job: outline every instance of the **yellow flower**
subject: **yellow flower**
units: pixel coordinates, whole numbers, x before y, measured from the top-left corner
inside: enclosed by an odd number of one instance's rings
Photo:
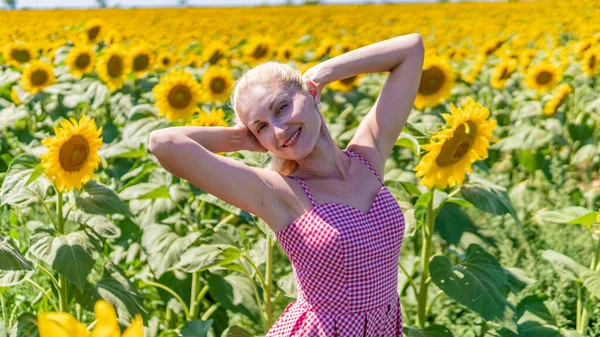
[[[600,50],[596,46],[587,50],[584,54],[581,62],[582,64],[581,68],[583,72],[585,72],[589,76],[594,76],[600,69],[599,65],[600,63]]]
[[[99,42],[105,30],[105,25],[103,21],[98,19],[93,19],[88,22],[84,25],[82,33],[83,37],[83,41],[89,44],[94,44]]]
[[[558,82],[561,77],[560,73],[558,68],[551,63],[547,61],[543,61],[531,67],[528,71],[525,78],[525,83],[529,88],[536,89],[539,94],[544,93],[552,89]]]
[[[471,166],[475,161],[487,158],[490,142],[494,142],[491,132],[497,124],[496,120],[486,120],[490,115],[489,109],[482,106],[469,97],[462,101],[463,108],[459,109],[451,103],[451,114],[441,114],[447,122],[449,127],[433,135],[429,144],[421,146],[428,152],[414,169],[417,177],[423,177],[420,183],[431,189],[432,187],[444,188],[448,185],[452,187],[463,182],[467,172],[471,174]]]
[[[454,71],[445,59],[441,57],[432,54],[428,54],[424,61],[423,70],[417,95],[414,104],[417,109],[422,109],[425,107],[433,107],[441,103],[450,96],[452,88],[454,87],[455,81]]]
[[[12,102],[16,105],[18,105],[22,104],[21,100],[20,100],[16,91],[16,87],[14,85],[11,89],[11,98]]]
[[[72,75],[77,78],[81,78],[85,74],[90,73],[93,69],[95,64],[95,60],[96,56],[93,50],[92,46],[86,45],[73,48],[69,53],[66,59],[66,63],[69,67],[69,70]]]
[[[336,39],[329,37],[325,37],[322,41],[319,46],[316,50],[314,55],[313,60],[319,60],[323,57],[328,55],[329,57],[336,45],[337,41]]]
[[[201,58],[203,62],[207,62],[211,65],[215,65],[220,64],[225,65],[227,62],[227,56],[228,46],[224,43],[218,40],[213,41],[204,48],[201,54]]]
[[[525,74],[534,58],[536,57],[537,51],[533,49],[527,49],[522,51],[519,55],[519,65],[521,73]]]
[[[330,89],[340,91],[345,93],[351,91],[358,83],[361,78],[364,77],[364,74],[361,74],[354,76],[344,79],[336,81],[333,82],[328,85]]]
[[[283,62],[286,62],[294,58],[296,53],[295,52],[296,50],[293,42],[287,42],[289,43],[284,43],[282,46],[277,49],[276,54],[277,59]]]
[[[94,311],[97,322],[92,331],[91,337],[143,337],[143,320],[139,314],[132,320],[130,326],[121,334],[117,319],[116,311],[112,305],[104,300],[100,299],[94,304]]]
[[[47,177],[56,182],[56,187],[60,191],[70,190],[74,188],[81,189],[82,185],[86,183],[93,178],[94,170],[98,168],[100,160],[98,150],[102,144],[102,127],[97,128],[94,119],[88,119],[84,113],[78,122],[72,118],[69,120],[62,120],[59,127],[54,128],[55,134],[55,138],[46,138],[42,140],[42,144],[50,151],[40,155],[41,165],[44,170]]]
[[[191,126],[228,126],[228,124],[224,118],[224,112],[222,108],[215,109],[214,106],[208,114],[206,111],[201,111],[198,117],[185,124]]]
[[[176,60],[175,54],[169,51],[160,51],[162,52],[158,53],[157,60],[155,64],[155,68],[160,71],[169,69],[169,68],[175,64]]]
[[[165,116],[167,120],[189,119],[198,109],[197,105],[201,102],[201,89],[200,84],[196,81],[191,73],[179,69],[172,71],[160,79],[160,83],[155,86],[152,90],[153,95],[156,100],[155,106],[158,107],[158,115]]]
[[[26,90],[32,94],[35,94],[44,88],[53,84],[57,81],[54,74],[52,65],[46,62],[37,60],[32,61],[24,67],[21,79],[21,86]]]
[[[136,78],[140,78],[153,68],[155,58],[153,50],[149,47],[145,45],[141,45],[133,49],[131,53],[131,65],[133,73]]]
[[[13,42],[7,44],[4,48],[3,52],[4,56],[4,62],[10,65],[17,67],[29,62],[36,57],[34,50],[29,43],[23,43]]]
[[[252,37],[247,44],[242,47],[242,51],[244,58],[247,63],[251,65],[255,65],[263,61],[267,61],[271,57],[273,53],[273,46],[275,45],[275,41],[273,39],[265,37]]]
[[[129,66],[128,58],[126,53],[119,45],[112,45],[104,51],[104,54],[99,59],[96,69],[100,77],[105,83],[111,91],[114,91],[123,88],[124,83]]]
[[[219,102],[223,104],[228,100],[234,81],[231,72],[226,68],[214,66],[210,66],[204,73],[202,77],[202,83],[204,99],[209,102]]]
[[[511,76],[516,69],[518,64],[517,60],[512,58],[505,58],[500,61],[492,73],[491,78],[491,86],[496,89],[503,89],[507,81]]]
[[[45,313],[39,313],[37,318],[39,337],[89,337],[89,333],[86,329],[86,326],[78,321],[71,314],[63,312],[49,312]]]
[[[572,88],[566,84],[562,84],[557,87],[556,91],[553,95],[551,100],[544,106],[544,114],[549,116],[554,114],[561,105],[565,102],[568,95],[572,92]]]

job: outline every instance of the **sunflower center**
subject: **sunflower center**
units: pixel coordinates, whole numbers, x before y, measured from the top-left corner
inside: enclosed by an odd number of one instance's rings
[[[84,69],[88,67],[91,61],[91,58],[89,54],[84,53],[77,56],[75,63],[76,67],[80,69]]]
[[[81,169],[84,166],[89,154],[89,145],[87,141],[83,136],[79,135],[74,135],[66,142],[62,145],[59,151],[59,161],[63,169],[70,172],[77,171]]]
[[[42,86],[46,83],[48,79],[48,75],[46,71],[42,69],[39,69],[34,71],[31,75],[31,81],[34,86]]]
[[[547,71],[541,71],[536,77],[536,82],[539,84],[545,84],[549,83],[552,80],[553,74]]]
[[[289,59],[291,57],[292,53],[290,50],[285,50],[284,55],[286,59]]]
[[[173,87],[170,91],[168,95],[168,100],[171,106],[177,109],[182,109],[186,108],[189,104],[192,98],[192,94],[189,88],[185,85],[180,84]]]
[[[221,93],[223,92],[225,88],[225,84],[223,79],[221,78],[214,78],[211,82],[210,88],[211,86],[211,91],[215,93]]]
[[[434,94],[440,90],[444,84],[445,78],[444,72],[439,68],[435,66],[427,69],[422,72],[422,76],[419,87],[419,93],[426,95],[430,95]]]
[[[133,67],[135,71],[141,71],[147,69],[147,68],[149,64],[149,59],[148,55],[144,54],[140,54],[135,57],[133,63]]]
[[[13,49],[11,53],[11,58],[21,63],[24,63],[30,61],[31,57],[30,53],[25,49]]]
[[[357,76],[353,76],[342,80],[340,81],[345,85],[350,85],[354,83]]]
[[[262,58],[266,56],[268,52],[268,47],[265,46],[261,44],[260,44],[254,49],[253,56],[254,58],[258,59]]]
[[[510,72],[509,72],[507,67],[504,67],[502,73],[500,77],[500,80],[504,80],[509,78],[510,76]]]
[[[100,32],[100,26],[94,26],[88,30],[88,37],[90,41],[95,41]]]
[[[123,70],[123,62],[122,58],[116,55],[112,55],[114,56],[111,56],[107,63],[107,70],[109,75],[114,78],[118,77],[122,74]]]
[[[168,66],[170,63],[170,59],[167,57],[163,57],[161,60],[161,61],[164,66]]]
[[[596,64],[596,57],[593,53],[590,57],[588,62],[589,68],[593,70],[595,68]]]
[[[209,59],[209,61],[211,64],[215,64],[220,60],[223,55],[220,50],[216,50],[211,56]]]
[[[455,131],[453,137],[445,141],[445,142],[440,151],[440,155],[436,159],[437,164],[441,167],[445,167],[450,166],[460,161],[467,154],[473,143],[477,134],[476,125],[474,122],[469,121],[460,125]],[[468,127],[465,126],[466,123]]]

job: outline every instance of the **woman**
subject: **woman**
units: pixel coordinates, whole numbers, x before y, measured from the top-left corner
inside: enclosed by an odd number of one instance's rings
[[[237,81],[230,100],[238,123],[233,127],[177,127],[152,131],[149,148],[167,170],[207,192],[264,220],[276,234],[277,240],[290,258],[298,286],[297,300],[289,304],[268,332],[267,337],[282,336],[402,336],[402,313],[397,291],[397,263],[404,230],[404,214],[383,181],[384,163],[389,156],[413,106],[420,81],[424,55],[423,41],[418,34],[408,34],[372,44],[325,61],[308,70],[303,76],[289,66],[272,62],[261,64],[248,71]],[[363,119],[345,150],[340,150],[331,136],[318,107],[321,90],[329,83],[364,73],[385,72],[390,72],[378,98],[369,112]],[[270,152],[273,157],[270,169],[255,168],[214,153],[243,150]]]

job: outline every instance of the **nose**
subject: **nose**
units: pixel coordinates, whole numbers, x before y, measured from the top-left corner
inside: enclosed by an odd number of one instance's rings
[[[286,140],[284,139],[287,133],[287,131],[286,131],[288,127],[286,124],[279,122],[275,123],[273,123],[274,132],[277,139],[281,141],[282,142]]]

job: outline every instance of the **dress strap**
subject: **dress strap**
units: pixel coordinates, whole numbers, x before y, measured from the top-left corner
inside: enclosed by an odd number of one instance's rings
[[[382,180],[376,171],[367,160],[353,151],[346,149],[342,151],[351,156],[356,157],[364,163],[374,174],[383,186],[385,186],[384,182]]]
[[[288,177],[290,177],[300,182],[301,185],[311,202],[313,207],[316,207],[317,205],[315,198],[313,196],[309,190],[307,186],[304,182],[304,181],[297,177],[293,175],[288,175]]]

